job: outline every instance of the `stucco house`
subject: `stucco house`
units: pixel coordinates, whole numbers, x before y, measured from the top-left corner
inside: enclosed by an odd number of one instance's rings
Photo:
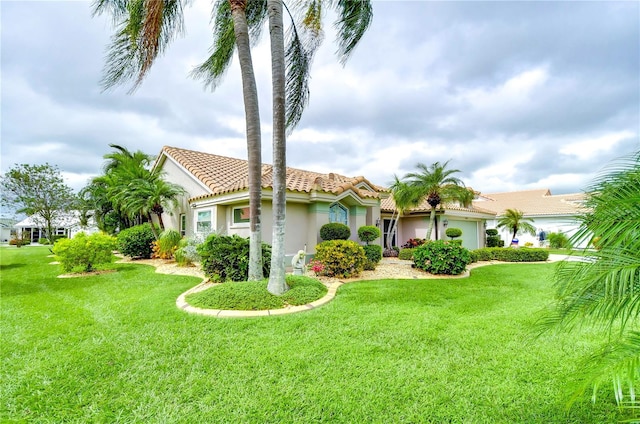
[[[521,191],[482,194],[473,202],[474,206],[487,210],[495,212],[495,218],[488,221],[488,228],[496,228],[497,222],[503,215],[506,209],[516,209],[522,211],[525,218],[530,218],[534,221],[530,223],[536,228],[536,236],[525,234],[518,236],[520,246],[531,241],[536,247],[538,243],[537,236],[542,229],[547,235],[552,232],[563,233],[569,237],[577,231],[578,227],[577,216],[584,212],[583,204],[585,199],[585,193],[553,195],[547,188]],[[511,239],[512,234],[506,229],[501,229],[500,235],[507,245]],[[587,246],[574,246],[580,248]]]
[[[166,227],[176,229],[186,236],[215,232],[221,234],[237,234],[243,237],[249,237],[249,206],[248,161],[174,147],[164,146],[154,164],[154,168],[164,171],[167,180],[184,187],[186,194],[180,198],[176,208],[162,215]],[[387,190],[372,183],[363,177],[348,177],[333,173],[324,174],[287,167],[286,176],[286,234],[285,247],[287,255],[291,256],[302,248],[311,254],[320,241],[319,232],[321,226],[330,222],[342,222],[350,227],[353,240],[357,240],[357,229],[364,225],[375,225],[380,222],[380,200],[388,196]],[[261,220],[263,241],[270,244],[272,239],[272,165],[262,164],[262,189]]]
[[[17,221],[13,219],[5,218],[0,218],[0,243],[8,243],[12,237],[12,235],[15,231],[15,225]]]
[[[87,226],[81,226],[80,211],[71,211],[64,213],[60,213],[58,217],[52,222],[53,226],[54,235],[61,236],[65,236],[71,238],[76,234],[80,232],[84,232],[90,234],[99,231],[94,219],[90,218]],[[46,230],[46,226],[41,218],[33,216],[29,216],[15,225],[18,237],[29,239],[33,243],[37,243],[39,239],[45,237]]]
[[[462,232],[462,245],[471,250],[485,247],[485,230],[487,222],[495,219],[495,212],[474,206],[465,208],[457,204],[448,204],[436,208],[436,215],[434,229],[431,235],[432,240],[448,239],[445,234],[446,228],[460,228]],[[391,235],[391,245],[401,246],[411,238],[426,238],[430,218],[431,208],[426,199],[418,206],[405,211],[399,218],[397,233],[389,235],[396,209],[394,199],[390,197],[382,200],[381,208],[382,214],[382,228],[385,240]]]

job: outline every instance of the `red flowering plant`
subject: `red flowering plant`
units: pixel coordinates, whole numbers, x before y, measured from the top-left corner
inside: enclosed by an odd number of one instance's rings
[[[324,265],[321,261],[317,260],[314,259],[314,260],[309,261],[308,268],[315,273],[315,275],[322,275],[322,273],[324,269]]]
[[[425,239],[415,238],[410,238],[405,244],[400,247],[405,248],[414,248],[422,245],[425,244],[426,240]]]

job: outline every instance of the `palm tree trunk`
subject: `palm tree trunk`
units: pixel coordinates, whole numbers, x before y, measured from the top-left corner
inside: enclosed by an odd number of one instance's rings
[[[286,200],[286,145],[285,122],[285,59],[282,9],[282,0],[268,0],[267,4],[269,16],[272,66],[273,110],[273,197],[272,205],[273,209],[273,220],[271,269],[267,288],[269,292],[275,295],[280,295],[287,291],[285,276],[285,222]]]
[[[159,235],[156,230],[155,225],[154,225],[151,213],[147,213],[147,218],[149,221],[150,226],[156,240],[160,239],[159,238]]]
[[[162,217],[162,213],[157,213],[156,216],[157,214],[160,230],[163,231],[165,230],[165,228]]]
[[[248,157],[249,200],[250,216],[250,247],[248,280],[253,281],[263,279],[262,263],[261,210],[261,142],[259,108],[257,91],[250,49],[250,44],[246,14],[246,0],[229,0],[232,14],[243,87],[243,96],[245,111]]]
[[[436,212],[434,207],[431,207],[430,218],[429,226],[427,232],[426,236],[426,240],[429,241],[431,240],[431,235],[434,227],[435,221]]]

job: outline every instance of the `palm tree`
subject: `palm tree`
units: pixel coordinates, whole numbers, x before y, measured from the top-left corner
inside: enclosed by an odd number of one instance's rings
[[[273,221],[271,269],[269,278],[268,289],[272,294],[281,295],[287,290],[285,278],[285,216],[286,194],[286,129],[291,130],[299,121],[309,96],[308,82],[311,63],[314,54],[321,41],[322,1],[309,1],[302,22],[303,35],[299,31],[292,16],[286,54],[284,49],[283,12],[283,0],[267,0],[269,20],[272,67],[273,117]],[[340,60],[344,63],[357,45],[371,22],[372,14],[370,1],[327,2],[337,7],[339,17],[337,22]]]
[[[241,71],[244,100],[249,170],[250,224],[250,245],[249,280],[262,280],[261,233],[260,217],[261,205],[261,143],[260,122],[257,93],[250,48],[248,14],[252,19],[254,31],[264,15],[264,2],[247,2],[243,0],[225,0],[215,3],[216,17],[214,35],[215,52],[205,64],[211,82],[218,81],[228,66],[235,47],[237,48]],[[114,36],[109,50],[103,86],[109,88],[134,78],[133,92],[142,81],[158,55],[162,53],[173,38],[182,32],[183,24],[182,1],[160,1],[138,0],[127,1],[109,0],[97,0],[93,14],[110,12],[120,27]]]
[[[397,226],[399,219],[406,210],[417,206],[422,202],[418,192],[407,183],[401,180],[394,174],[394,181],[390,186],[391,191],[395,206],[395,210],[392,216],[393,221],[385,242],[385,246],[388,250],[392,248],[391,241],[397,230]]]
[[[130,210],[135,213],[140,213],[146,216],[152,222],[151,216],[152,214],[157,216],[160,231],[164,231],[165,227],[162,217],[166,205],[177,206],[179,196],[184,195],[185,191],[181,186],[165,181],[158,172],[149,173],[149,178],[132,180],[127,187],[126,192],[125,209]]]
[[[421,201],[425,199],[430,206],[430,222],[425,239],[430,240],[435,223],[436,209],[438,205],[442,206],[452,202],[459,202],[463,207],[468,207],[473,199],[473,192],[467,188],[461,180],[451,175],[460,172],[456,169],[450,170],[446,169],[449,161],[444,163],[436,162],[429,166],[419,163],[415,166],[422,172],[415,172],[406,174],[403,179],[407,184],[410,189],[415,190],[415,196]]]
[[[522,211],[515,209],[506,209],[503,216],[498,221],[497,228],[506,228],[512,232],[512,239],[515,239],[517,234],[528,233],[532,235],[536,235],[536,228],[529,222],[533,222],[533,219],[529,218],[524,218],[524,214]]]
[[[588,364],[582,369],[584,378],[579,393],[593,384],[594,389],[604,382],[613,380],[616,399],[621,404],[636,404],[634,383],[640,381],[640,280],[640,151],[619,161],[601,174],[587,191],[584,215],[580,217],[581,225],[570,241],[575,245],[598,238],[596,251],[589,251],[590,261],[564,261],[556,271],[557,304],[543,322],[545,329],[557,327],[570,330],[577,326],[593,324],[607,328],[607,338],[602,349],[589,357]]]

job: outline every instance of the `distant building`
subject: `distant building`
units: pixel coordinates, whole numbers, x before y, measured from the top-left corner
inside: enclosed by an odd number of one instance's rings
[[[59,218],[53,221],[53,235],[61,236],[72,237],[79,232],[84,232],[90,234],[99,231],[93,217],[89,218],[87,226],[81,226],[80,211],[71,211],[66,213],[60,214]],[[40,217],[30,216],[14,225],[16,229],[18,237],[29,239],[32,243],[36,243],[41,238],[46,238],[46,226],[44,222]]]
[[[8,243],[12,237],[13,234],[15,234],[15,225],[17,221],[13,219],[4,218],[0,218],[0,243]]]

